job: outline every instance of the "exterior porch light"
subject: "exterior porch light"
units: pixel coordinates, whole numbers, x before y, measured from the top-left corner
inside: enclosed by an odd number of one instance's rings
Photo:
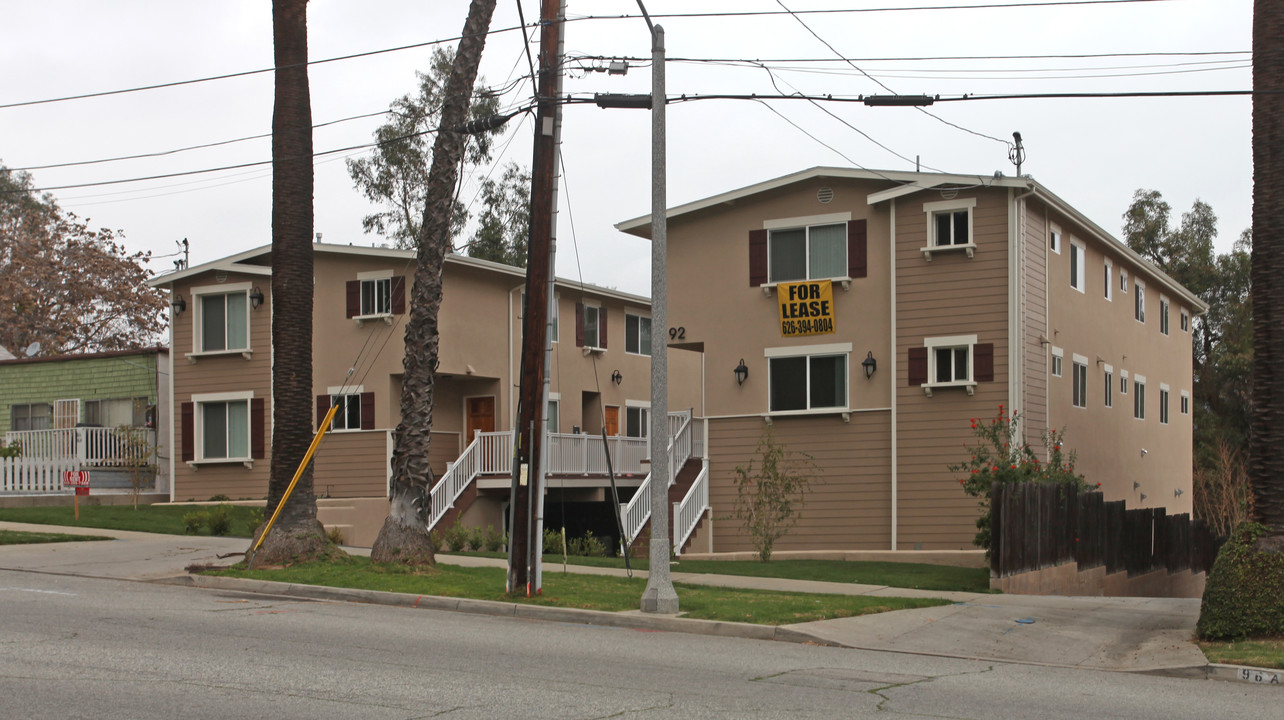
[[[249,295],[249,299],[253,308],[258,309],[264,300],[264,295],[258,286],[254,286]]]
[[[867,356],[861,363],[866,378],[870,379],[876,370],[877,364],[876,359],[872,356],[872,351],[868,351]]]
[[[618,387],[622,382],[623,377],[618,369],[617,369],[612,372],[611,379]]]
[[[184,312],[187,307],[187,303],[181,294],[175,294],[172,304],[173,310],[176,315]]]
[[[735,367],[733,371],[739,385],[743,385],[748,376],[749,371],[742,357],[737,367]]]

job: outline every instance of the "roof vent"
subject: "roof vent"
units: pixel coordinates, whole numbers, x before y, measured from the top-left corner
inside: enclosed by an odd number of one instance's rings
[[[833,199],[834,193],[831,187],[822,187],[817,192],[817,199],[820,204],[829,204]]]

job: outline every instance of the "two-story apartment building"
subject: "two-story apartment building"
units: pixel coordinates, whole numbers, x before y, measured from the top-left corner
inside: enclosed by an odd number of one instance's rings
[[[175,439],[172,499],[182,501],[225,495],[235,499],[266,497],[271,446],[271,350],[271,247],[265,246],[154,279],[153,284],[171,292]],[[322,517],[327,524],[344,525],[350,542],[369,544],[386,514],[392,433],[399,421],[405,324],[416,265],[413,251],[316,243],[314,249],[313,373],[317,423],[336,404],[340,406],[315,461],[314,486],[319,497],[336,499],[331,505],[362,508],[359,520]],[[481,434],[487,442],[490,476],[474,486],[458,514],[465,525],[502,527],[507,491],[505,445],[496,437],[512,431],[519,372],[525,270],[452,254],[445,263],[430,463],[440,479]],[[549,432],[588,439],[601,433],[624,440],[645,435],[650,393],[649,301],[644,297],[565,280],[556,281],[548,418]],[[549,508],[604,516],[607,527],[613,524],[604,475],[579,467],[574,479],[551,484]],[[669,406],[703,412],[699,404],[699,355],[675,350]],[[639,481],[625,478],[626,489]]]
[[[965,460],[973,424],[1016,409],[1032,446],[1047,429],[1065,429],[1065,441],[1078,455],[1077,468],[1111,500],[1126,499],[1130,507],[1165,506],[1172,513],[1191,511],[1192,431],[1189,398],[1192,380],[1190,319],[1207,308],[1199,299],[1033,179],[814,168],[672,208],[668,213],[669,322],[705,359],[710,496],[716,530],[703,549],[735,551],[752,549],[737,522],[727,518],[735,504],[735,468],[752,460],[766,424],[790,451],[810,455],[821,470],[796,529],[776,544],[777,550],[868,549],[970,549],[978,508],[946,466]],[[628,234],[649,235],[649,216],[618,224]]]

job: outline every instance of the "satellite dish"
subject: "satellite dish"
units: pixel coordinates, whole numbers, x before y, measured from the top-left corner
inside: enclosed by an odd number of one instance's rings
[[[24,354],[28,357],[32,357],[38,353],[41,348],[41,344],[38,342],[34,342],[25,349]]]

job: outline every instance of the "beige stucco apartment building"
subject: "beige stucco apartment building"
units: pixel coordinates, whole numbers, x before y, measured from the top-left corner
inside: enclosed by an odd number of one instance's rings
[[[272,428],[271,247],[265,246],[154,279],[153,284],[170,291],[173,307],[171,329],[174,436],[173,501],[203,500],[222,494],[234,499],[267,497]],[[333,403],[341,405],[315,460],[314,484],[318,497],[332,499],[331,506],[352,508],[367,500],[364,520],[330,514],[322,522],[345,527],[356,544],[369,543],[386,513],[392,433],[399,420],[406,309],[415,270],[414,252],[317,243],[314,248],[313,374],[317,424]],[[434,475],[440,478],[478,434],[512,430],[519,370],[525,270],[452,254],[445,263],[431,452]],[[558,279],[550,384],[549,432],[618,436],[645,434],[650,389],[649,303],[648,298]],[[699,355],[674,350],[669,407],[699,413]],[[500,510],[507,498],[507,483],[494,479],[469,501],[464,524],[503,527]],[[556,502],[606,503],[604,476],[558,485]]]
[[[668,215],[668,324],[677,330],[679,344],[704,356],[712,532],[701,531],[704,548],[720,552],[752,549],[732,514],[735,468],[750,461],[767,425],[791,451],[811,455],[824,474],[812,488],[798,526],[776,545],[777,550],[851,549],[936,550],[970,548],[978,509],[946,466],[966,459],[965,444],[974,440],[970,421],[1017,409],[1034,446],[1045,429],[1064,429],[1066,443],[1079,454],[1077,468],[1111,500],[1125,499],[1130,507],[1164,506],[1171,514],[1191,511],[1192,433],[1189,396],[1192,380],[1190,317],[1207,309],[1200,300],[1033,179],[814,168],[673,208]],[[620,223],[624,232],[649,236],[649,216]]]

